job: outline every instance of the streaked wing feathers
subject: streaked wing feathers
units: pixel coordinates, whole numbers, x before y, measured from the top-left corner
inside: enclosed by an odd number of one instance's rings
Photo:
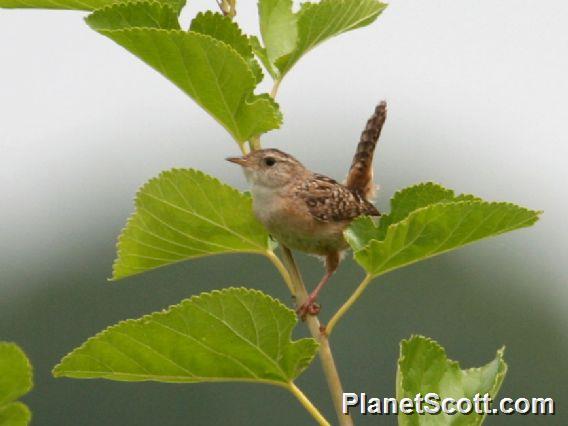
[[[351,220],[362,215],[379,216],[380,214],[374,206],[363,198],[356,192],[349,189],[343,185],[328,177],[314,173],[310,178],[302,182],[296,189],[296,196],[304,200],[311,214],[316,220],[324,222]]]

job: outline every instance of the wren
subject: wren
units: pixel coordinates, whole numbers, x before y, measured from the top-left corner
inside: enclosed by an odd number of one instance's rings
[[[333,179],[311,171],[291,155],[277,149],[263,149],[252,151],[245,156],[226,159],[241,166],[251,186],[254,214],[267,229],[272,237],[288,248],[323,257],[325,261],[326,273],[303,305],[298,308],[299,315],[303,318],[308,314],[318,314],[319,306],[315,303],[320,292],[337,268],[343,252],[349,247],[343,236],[343,231],[356,218],[363,215],[380,216],[379,210],[369,201],[374,196],[375,188],[372,165],[375,148],[386,118],[386,104],[383,100],[375,109],[374,113],[368,121],[359,141],[345,184],[339,183]]]

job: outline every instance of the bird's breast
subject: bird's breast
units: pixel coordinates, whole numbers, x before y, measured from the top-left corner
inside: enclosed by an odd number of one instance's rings
[[[285,198],[278,190],[259,185],[253,185],[251,189],[253,200],[253,211],[257,218],[266,226],[275,218],[281,215],[281,212],[285,206]]]

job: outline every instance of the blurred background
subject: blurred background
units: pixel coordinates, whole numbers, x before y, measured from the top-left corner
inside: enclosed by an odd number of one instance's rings
[[[310,168],[343,180],[363,125],[380,98],[389,102],[389,117],[380,142],[375,170],[381,189],[378,205],[384,211],[394,191],[414,183],[429,180],[491,200],[506,200],[546,212],[536,226],[482,242],[378,278],[337,329],[331,340],[346,391],[394,397],[398,342],[416,332],[437,339],[464,368],[486,364],[504,344],[509,371],[499,396],[555,397],[559,414],[550,417],[502,416],[488,418],[487,425],[566,425],[568,396],[568,318],[566,188],[568,97],[568,3],[561,1],[393,1],[376,23],[323,44],[300,61],[283,83],[278,99],[285,117],[283,128],[265,135],[263,144],[292,152]],[[181,264],[115,283],[107,283],[115,253],[115,240],[132,209],[136,188],[161,171],[173,167],[196,167],[244,190],[247,185],[240,171],[222,159],[239,151],[226,132],[170,82],[113,43],[86,27],[79,12],[0,9],[0,339],[19,342],[34,363],[36,387],[25,399],[33,411],[35,425],[269,425],[312,424],[300,405],[283,390],[259,385],[233,384],[180,385],[53,379],[49,371],[61,357],[93,334],[118,321],[158,310],[199,292],[234,285],[255,287],[289,302],[285,287],[267,260],[249,255],[213,257]],[[321,297],[324,321],[355,287],[363,274],[349,257]],[[306,393],[334,420],[333,413],[318,361],[298,381]],[[247,31],[257,32],[255,2],[240,1],[238,20]],[[313,286],[323,272],[318,260],[300,255],[306,281]],[[185,24],[199,10],[216,7],[213,0],[192,0],[183,15]],[[396,424],[396,418],[356,417],[357,424]]]

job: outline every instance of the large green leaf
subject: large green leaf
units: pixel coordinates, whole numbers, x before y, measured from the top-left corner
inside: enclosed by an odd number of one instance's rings
[[[55,377],[96,378],[124,381],[197,382],[214,381],[249,381],[276,384],[286,384],[292,381],[309,365],[317,351],[317,342],[313,339],[302,339],[291,342],[291,332],[297,321],[295,313],[276,300],[259,291],[241,288],[231,288],[192,297],[164,311],[151,314],[136,320],[128,320],[111,327],[91,338],[64,358],[53,370]]]
[[[118,241],[118,255],[113,268],[113,279],[119,279],[155,268],[180,261],[215,254],[243,252],[266,254],[269,249],[269,237],[266,230],[255,217],[252,211],[252,201],[249,195],[244,194],[212,177],[192,169],[174,169],[162,173],[144,185],[138,193],[135,201],[136,211],[129,220]]]
[[[482,367],[461,370],[458,362],[448,359],[444,350],[439,344],[432,340],[421,336],[413,336],[408,340],[402,340],[397,372],[397,399],[406,398],[414,398],[419,393],[423,396],[429,393],[437,393],[440,399],[451,398],[457,400],[461,398],[473,399],[476,393],[483,397],[487,392],[491,398],[495,398],[507,371],[507,366],[503,359],[504,348],[498,351],[495,359]],[[482,423],[484,415],[473,412],[467,415],[459,413],[452,415],[442,413],[436,414],[421,414],[415,413],[411,415],[398,414],[398,424],[402,426],[435,425],[445,425],[476,426]],[[429,405],[429,409],[435,408]]]
[[[377,276],[392,270],[451,250],[481,239],[497,235],[534,224],[541,212],[529,210],[509,203],[486,202],[470,195],[456,195],[451,191],[434,184],[421,184],[402,191],[392,199],[392,212],[381,219],[377,227],[370,218],[358,218],[345,232],[345,237],[353,249],[356,261],[371,275]]]
[[[105,7],[117,3],[124,3],[123,1],[117,0],[0,0],[0,8],[32,8],[55,9],[66,9],[91,11]],[[175,10],[179,13],[185,4],[185,0],[157,0],[158,2],[170,5]]]
[[[191,97],[220,123],[240,143],[280,126],[282,118],[277,105],[267,94],[255,95],[253,91],[257,83],[258,73],[256,77],[248,61],[228,44],[209,35],[198,32],[141,27],[123,18],[124,6],[115,5],[96,12],[86,20],[95,30],[115,41],[161,73]],[[216,37],[225,37],[226,42],[232,36],[223,30],[215,33]],[[201,31],[214,32],[213,28],[202,24]],[[241,46],[236,38],[232,38],[232,45]],[[116,22],[122,22],[125,27],[117,27]],[[139,4],[127,7],[140,8]]]
[[[32,387],[32,368],[24,352],[15,343],[0,342],[0,426],[24,426],[28,424],[31,418],[31,413],[26,405],[16,400],[25,394],[29,392]]]
[[[387,5],[376,0],[323,0],[318,3],[303,3],[300,10],[296,15],[297,23],[297,38],[295,48],[289,53],[282,56],[275,62],[282,75],[286,74],[291,68],[303,55],[316,46],[328,39],[348,31],[368,25],[375,21]],[[292,33],[287,29],[284,36],[279,39],[277,33],[274,37],[282,43],[284,39],[288,42],[292,37]],[[277,16],[287,16],[281,10],[285,7],[282,4]]]
[[[255,76],[257,83],[263,79],[263,74],[259,64],[255,59],[251,45],[248,38],[231,18],[218,13],[208,11],[199,13],[191,22],[190,31],[208,35],[229,45],[239,53],[247,62]]]
[[[264,42],[267,61],[272,64],[279,58],[288,54],[295,49],[297,42],[298,29],[297,26],[297,17],[292,10],[292,0],[259,0],[258,6],[260,31]]]

